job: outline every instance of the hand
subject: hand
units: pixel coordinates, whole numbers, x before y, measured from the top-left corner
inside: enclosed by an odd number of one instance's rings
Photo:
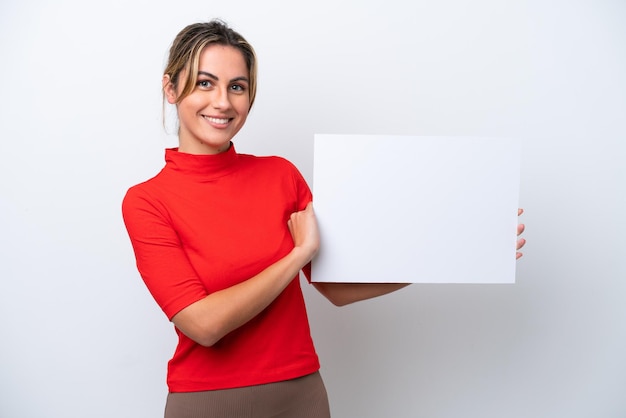
[[[313,258],[319,249],[320,242],[318,226],[313,208],[312,202],[309,202],[304,210],[302,211],[292,213],[288,222],[288,226],[293,239],[295,247],[302,247],[309,255],[309,260]]]
[[[520,238],[517,240],[516,255],[516,259],[522,258],[523,254],[523,253],[519,251],[524,245],[525,245],[526,241],[524,238]],[[525,225],[523,224],[518,224],[517,229],[517,236],[519,236],[523,233],[525,229]],[[518,211],[518,216],[520,216],[525,211],[521,208],[519,208]]]

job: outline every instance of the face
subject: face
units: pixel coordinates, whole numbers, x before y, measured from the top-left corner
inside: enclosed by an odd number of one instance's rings
[[[231,140],[245,123],[250,107],[248,70],[241,52],[234,47],[221,45],[209,45],[201,52],[198,71],[198,79],[193,91],[177,104],[179,123],[179,151],[192,154],[217,154],[228,149]],[[175,88],[166,74],[163,80],[166,97],[169,103],[174,104],[183,87],[182,82]],[[186,72],[180,74],[179,80],[186,80]]]

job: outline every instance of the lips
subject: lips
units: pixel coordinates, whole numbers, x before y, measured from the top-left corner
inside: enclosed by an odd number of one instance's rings
[[[207,116],[203,116],[204,119],[211,123],[218,124],[226,124],[232,119],[228,118],[219,118]]]

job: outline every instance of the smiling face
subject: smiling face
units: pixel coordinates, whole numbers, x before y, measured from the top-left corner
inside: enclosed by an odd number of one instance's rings
[[[178,101],[184,86],[174,84],[168,75],[164,75],[163,82],[165,95],[168,102],[177,105],[179,124],[179,151],[192,154],[217,154],[228,149],[231,140],[245,123],[251,105],[249,92],[250,86],[249,72],[241,51],[231,46],[216,44],[212,44],[205,47],[200,54],[197,77],[197,81],[191,93]],[[187,74],[183,73],[181,79],[186,79]]]

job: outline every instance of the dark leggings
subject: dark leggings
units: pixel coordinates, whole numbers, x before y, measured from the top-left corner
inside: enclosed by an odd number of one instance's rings
[[[165,418],[331,418],[326,390],[319,372],[292,380],[240,388],[199,392],[169,393],[165,410]]]

